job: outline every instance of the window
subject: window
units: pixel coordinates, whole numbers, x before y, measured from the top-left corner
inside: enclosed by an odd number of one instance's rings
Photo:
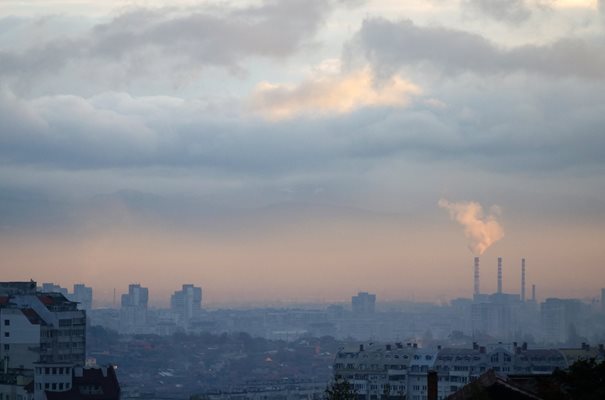
[[[4,350],[7,351],[11,350],[10,349],[10,345],[9,344],[5,344],[4,346]]]
[[[50,389],[50,384],[49,383],[45,383],[45,388],[46,390]]]
[[[5,332],[4,335],[6,337],[10,337],[10,332]]]
[[[63,390],[64,386],[64,384],[63,383],[59,383],[59,390]]]
[[[10,326],[10,321],[9,319],[5,319],[4,321],[4,325],[6,326]]]
[[[56,390],[57,388],[57,384],[56,383],[52,383],[52,390]]]

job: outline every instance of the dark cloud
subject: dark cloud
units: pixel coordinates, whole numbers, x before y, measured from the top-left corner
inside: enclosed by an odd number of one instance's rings
[[[486,17],[495,21],[513,24],[519,24],[525,22],[531,18],[535,12],[552,10],[553,0],[463,0],[461,3],[463,10],[469,11],[474,14]]]
[[[530,7],[525,0],[466,0],[462,3],[464,7],[499,21],[518,23],[525,21],[531,17],[532,11]]]
[[[331,0],[300,0],[278,1],[269,0],[259,6],[237,9],[215,7],[211,8],[169,9],[136,9],[120,15],[106,23],[95,26],[88,34],[44,41],[30,48],[0,51],[0,75],[28,79],[42,75],[49,76],[74,63],[84,63],[84,68],[90,68],[88,76],[111,65],[125,73],[131,78],[144,75],[146,71],[167,69],[173,71],[181,69],[195,71],[207,66],[220,66],[236,71],[242,68],[241,63],[249,57],[281,58],[296,52],[309,41],[331,8]]]
[[[531,90],[524,79],[518,77],[485,89],[485,83],[472,87],[464,80],[441,92],[445,107],[435,109],[418,99],[408,108],[372,107],[345,114],[271,122],[249,115],[244,111],[217,112],[196,102],[148,97],[134,98],[124,94],[108,94],[91,98],[72,96],[52,96],[29,100],[20,99],[6,91],[0,98],[0,117],[4,122],[0,130],[0,159],[4,165],[30,165],[78,170],[147,168],[151,167],[205,169],[237,176],[268,176],[328,172],[341,162],[362,168],[400,157],[421,162],[470,165],[493,170],[512,172],[561,170],[567,168],[605,166],[605,138],[602,134],[602,124],[605,108],[600,100],[604,85],[535,81]]]
[[[605,78],[605,47],[600,43],[595,43],[576,38],[563,38],[546,45],[527,45],[507,48],[496,44],[480,35],[459,30],[439,27],[425,27],[416,25],[410,20],[393,22],[380,18],[373,18],[365,21],[354,43],[359,46],[366,58],[383,74],[389,74],[406,65],[430,66],[446,74],[458,74],[468,72],[483,75],[507,74],[520,72],[557,77],[575,77],[584,79],[601,80]]]

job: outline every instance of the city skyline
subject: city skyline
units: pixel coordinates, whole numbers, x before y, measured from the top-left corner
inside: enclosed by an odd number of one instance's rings
[[[0,9],[0,269],[4,281],[57,282],[68,288],[79,282],[94,287],[95,299],[108,303],[135,281],[150,289],[150,304],[164,306],[183,283],[192,283],[204,289],[204,303],[220,305],[279,302],[339,302],[363,290],[377,295],[378,301],[409,300],[440,302],[473,295],[473,256],[481,254],[481,292],[496,293],[497,257],[503,257],[503,292],[519,293],[522,257],[527,260],[527,290],[536,283],[539,298],[598,298],[605,284],[603,239],[605,235],[605,99],[605,0],[579,0],[490,2],[481,0],[376,0],[126,1],[8,1]]]

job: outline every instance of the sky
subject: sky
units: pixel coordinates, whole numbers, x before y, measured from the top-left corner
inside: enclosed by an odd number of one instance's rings
[[[166,305],[170,294],[185,282],[203,286],[205,304],[223,305],[274,302],[345,302],[359,290],[375,292],[380,300],[417,300],[439,302],[472,295],[472,257],[481,255],[482,292],[493,292],[496,285],[496,257],[504,256],[504,290],[518,293],[521,257],[527,258],[528,282],[537,285],[538,297],[598,297],[605,275],[605,0],[360,0],[161,1],[3,0],[0,4],[0,271],[3,280],[34,280],[70,286],[80,281],[94,287],[97,304],[110,304],[114,288],[122,294],[133,281],[149,287],[153,305]]]

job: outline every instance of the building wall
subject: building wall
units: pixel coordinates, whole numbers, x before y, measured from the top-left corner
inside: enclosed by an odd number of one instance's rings
[[[0,359],[5,360],[8,356],[8,368],[25,368],[29,369],[33,368],[33,363],[37,361],[39,356],[37,350],[40,344],[40,325],[31,323],[28,318],[24,315],[20,309],[0,308]]]
[[[34,386],[35,400],[45,400],[45,391],[61,392],[70,391],[72,384],[72,375],[74,366],[66,363],[41,363],[36,365],[34,372]]]
[[[378,399],[388,392],[390,396],[405,394],[409,400],[425,400],[428,394],[427,381],[428,370],[435,370],[438,375],[438,398],[443,399],[490,369],[502,374],[550,374],[557,368],[565,369],[569,365],[562,352],[554,349],[545,350],[531,349],[513,344],[506,345],[500,344],[483,347],[475,346],[471,349],[447,349],[433,350],[398,344],[380,344],[374,343],[345,348],[337,353],[333,369],[335,379],[346,379],[352,384],[361,399]]]

